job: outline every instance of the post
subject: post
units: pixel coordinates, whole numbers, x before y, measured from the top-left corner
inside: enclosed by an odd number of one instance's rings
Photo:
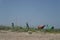
[[[28,21],[27,23],[26,21],[27,30],[28,32],[29,28]]]
[[[14,28],[14,23],[12,21],[12,28]]]

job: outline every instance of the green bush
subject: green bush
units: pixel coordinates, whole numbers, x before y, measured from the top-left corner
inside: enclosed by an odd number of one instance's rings
[[[0,26],[0,30],[8,30],[12,28],[8,26]]]
[[[19,32],[29,32],[27,31],[36,32],[37,31],[44,32],[55,33],[60,33],[60,29],[45,29],[39,30],[36,28],[31,27],[30,26],[28,31],[28,27],[27,29],[25,26],[25,28],[20,26],[16,26],[13,28],[9,26],[6,26],[0,25],[0,30],[10,30],[14,32],[16,31]]]

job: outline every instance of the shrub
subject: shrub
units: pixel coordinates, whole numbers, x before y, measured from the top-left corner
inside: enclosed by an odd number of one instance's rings
[[[29,34],[32,34],[32,31],[28,31]]]

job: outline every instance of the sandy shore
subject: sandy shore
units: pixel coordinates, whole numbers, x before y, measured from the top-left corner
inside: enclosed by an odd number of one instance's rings
[[[16,32],[4,31],[0,31],[0,40],[60,40],[60,34],[47,33],[35,33],[29,34],[26,32]]]

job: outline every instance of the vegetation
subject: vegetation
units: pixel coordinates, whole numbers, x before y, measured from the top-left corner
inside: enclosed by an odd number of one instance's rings
[[[6,26],[0,25],[0,30],[10,30],[14,32],[16,31],[19,32],[26,32],[31,31],[29,33],[33,32],[37,32],[38,31],[43,32],[54,33],[60,33],[60,29],[45,29],[39,30],[36,28],[28,27],[30,28],[18,26],[14,26],[14,28],[10,26]]]
[[[11,28],[12,27],[6,26],[1,25],[0,28],[0,30],[10,30]]]

